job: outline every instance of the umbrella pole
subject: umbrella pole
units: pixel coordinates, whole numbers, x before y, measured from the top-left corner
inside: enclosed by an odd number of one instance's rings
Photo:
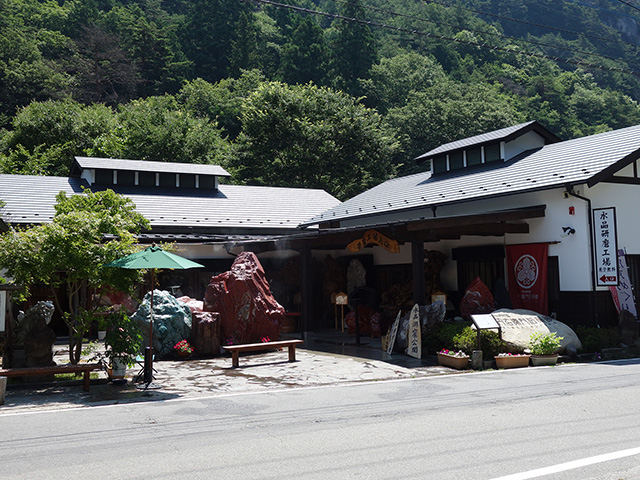
[[[155,275],[155,269],[152,269],[151,282],[152,286],[151,293],[152,293],[150,301],[150,317],[149,346],[148,351],[144,352],[148,354],[148,358],[145,358],[145,370],[144,375],[145,383],[150,384],[153,380],[153,305],[154,297]]]

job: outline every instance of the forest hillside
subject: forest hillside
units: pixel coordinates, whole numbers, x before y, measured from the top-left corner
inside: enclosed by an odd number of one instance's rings
[[[287,0],[0,0],[0,173],[66,176],[75,155],[220,164],[229,170],[235,183],[322,188],[344,200],[392,176],[409,174],[429,166],[414,164],[413,158],[445,142],[535,119],[562,138],[569,139],[640,123],[640,2],[617,0]]]

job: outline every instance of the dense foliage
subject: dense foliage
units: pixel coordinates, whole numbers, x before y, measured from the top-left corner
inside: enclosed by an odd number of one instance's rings
[[[638,61],[640,14],[622,2],[595,1],[588,3],[545,0],[471,0],[418,2],[414,0],[289,0],[290,8],[280,8],[255,0],[92,0],[0,0],[0,173],[67,175],[74,154],[125,158],[222,164],[235,174],[233,181],[285,185],[321,187],[343,199],[393,175],[416,171],[412,158],[439,144],[527,120],[537,120],[565,139],[640,123],[640,65]],[[335,177],[341,170],[364,181],[343,186]],[[275,97],[265,93],[277,91],[279,108],[271,112]],[[298,108],[284,108],[283,102],[300,100]],[[295,163],[294,171],[282,167]]]

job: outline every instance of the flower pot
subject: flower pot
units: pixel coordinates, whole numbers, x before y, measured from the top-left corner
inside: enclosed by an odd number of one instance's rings
[[[441,353],[438,353],[438,363],[443,366],[446,366],[457,369],[466,369],[468,365],[469,357],[467,356],[460,357]]]
[[[534,366],[541,366],[556,365],[559,356],[556,354],[552,355],[531,355],[531,364]]]
[[[106,330],[100,330],[97,332],[98,338],[98,340],[104,340],[106,336]]]
[[[530,355],[511,355],[509,356],[495,356],[494,359],[495,359],[497,368],[508,369],[506,368],[511,368],[528,367]]]
[[[115,357],[112,362],[111,369],[111,377],[114,379],[122,379],[125,377],[127,369],[127,362],[125,358]]]

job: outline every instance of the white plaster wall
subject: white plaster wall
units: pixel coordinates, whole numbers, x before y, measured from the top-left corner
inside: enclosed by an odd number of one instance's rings
[[[541,148],[544,144],[544,139],[534,132],[528,132],[527,134],[523,135],[512,141],[505,144],[505,159],[508,160],[521,153],[527,150]]]

